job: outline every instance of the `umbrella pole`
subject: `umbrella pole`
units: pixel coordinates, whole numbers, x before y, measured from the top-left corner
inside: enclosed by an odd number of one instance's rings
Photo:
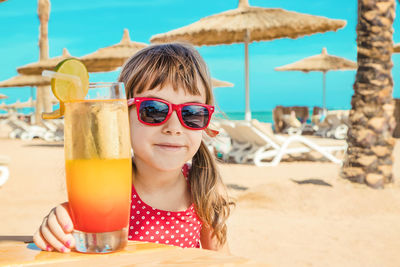
[[[244,41],[245,47],[245,120],[247,121],[251,121],[250,101],[249,90],[249,63],[248,54],[249,36],[249,32],[247,29],[245,36],[245,43]]]
[[[324,114],[325,114],[327,110],[326,109],[326,71],[323,71],[323,106]]]

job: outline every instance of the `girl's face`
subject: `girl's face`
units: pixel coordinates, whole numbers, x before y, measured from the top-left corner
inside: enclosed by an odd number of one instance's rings
[[[169,171],[181,169],[184,163],[190,160],[196,153],[201,143],[203,130],[190,130],[181,125],[178,116],[174,111],[169,119],[164,124],[156,126],[152,126],[143,124],[138,120],[136,108],[134,105],[129,112],[130,121],[131,139],[132,147],[134,151],[136,166],[144,166],[156,169],[159,171]],[[199,88],[201,95],[194,95],[186,94],[183,89],[174,92],[172,85],[168,85],[161,88],[143,92],[139,94],[135,94],[135,97],[150,97],[162,99],[174,104],[179,104],[193,102],[205,103],[205,89],[202,85]]]

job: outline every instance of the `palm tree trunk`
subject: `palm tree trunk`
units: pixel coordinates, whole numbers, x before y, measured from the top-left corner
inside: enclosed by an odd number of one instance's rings
[[[392,136],[395,124],[393,115],[394,107],[392,94],[393,86],[391,71],[393,65],[391,61],[393,46],[393,30],[392,26],[395,15],[395,0],[358,0],[358,9],[357,42],[358,50],[357,59],[358,67],[351,104],[350,119],[351,126],[348,135],[348,148],[342,171],[342,176],[354,182],[365,183],[374,188],[382,188],[385,183],[393,182],[392,170],[393,158],[392,154],[395,141]]]

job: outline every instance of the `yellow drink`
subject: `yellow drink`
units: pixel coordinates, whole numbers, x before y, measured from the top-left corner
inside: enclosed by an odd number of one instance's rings
[[[130,142],[127,104],[125,99],[109,99],[105,100],[84,100],[66,101],[64,117],[65,121],[64,131],[65,141],[66,176],[70,213],[75,227],[76,250],[83,252],[92,252],[101,253],[113,251],[122,247],[126,244],[129,219],[132,176],[132,168],[130,154]]]

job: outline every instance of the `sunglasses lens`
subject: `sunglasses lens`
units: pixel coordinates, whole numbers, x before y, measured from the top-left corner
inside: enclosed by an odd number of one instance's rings
[[[209,120],[209,112],[207,108],[202,106],[191,105],[182,107],[182,119],[183,121],[186,125],[187,126],[191,128],[196,129],[204,128],[207,124]]]
[[[161,123],[165,120],[168,114],[169,109],[167,104],[158,101],[150,100],[146,100],[141,103],[140,106],[139,112],[140,118],[143,122],[148,123],[154,124]]]

